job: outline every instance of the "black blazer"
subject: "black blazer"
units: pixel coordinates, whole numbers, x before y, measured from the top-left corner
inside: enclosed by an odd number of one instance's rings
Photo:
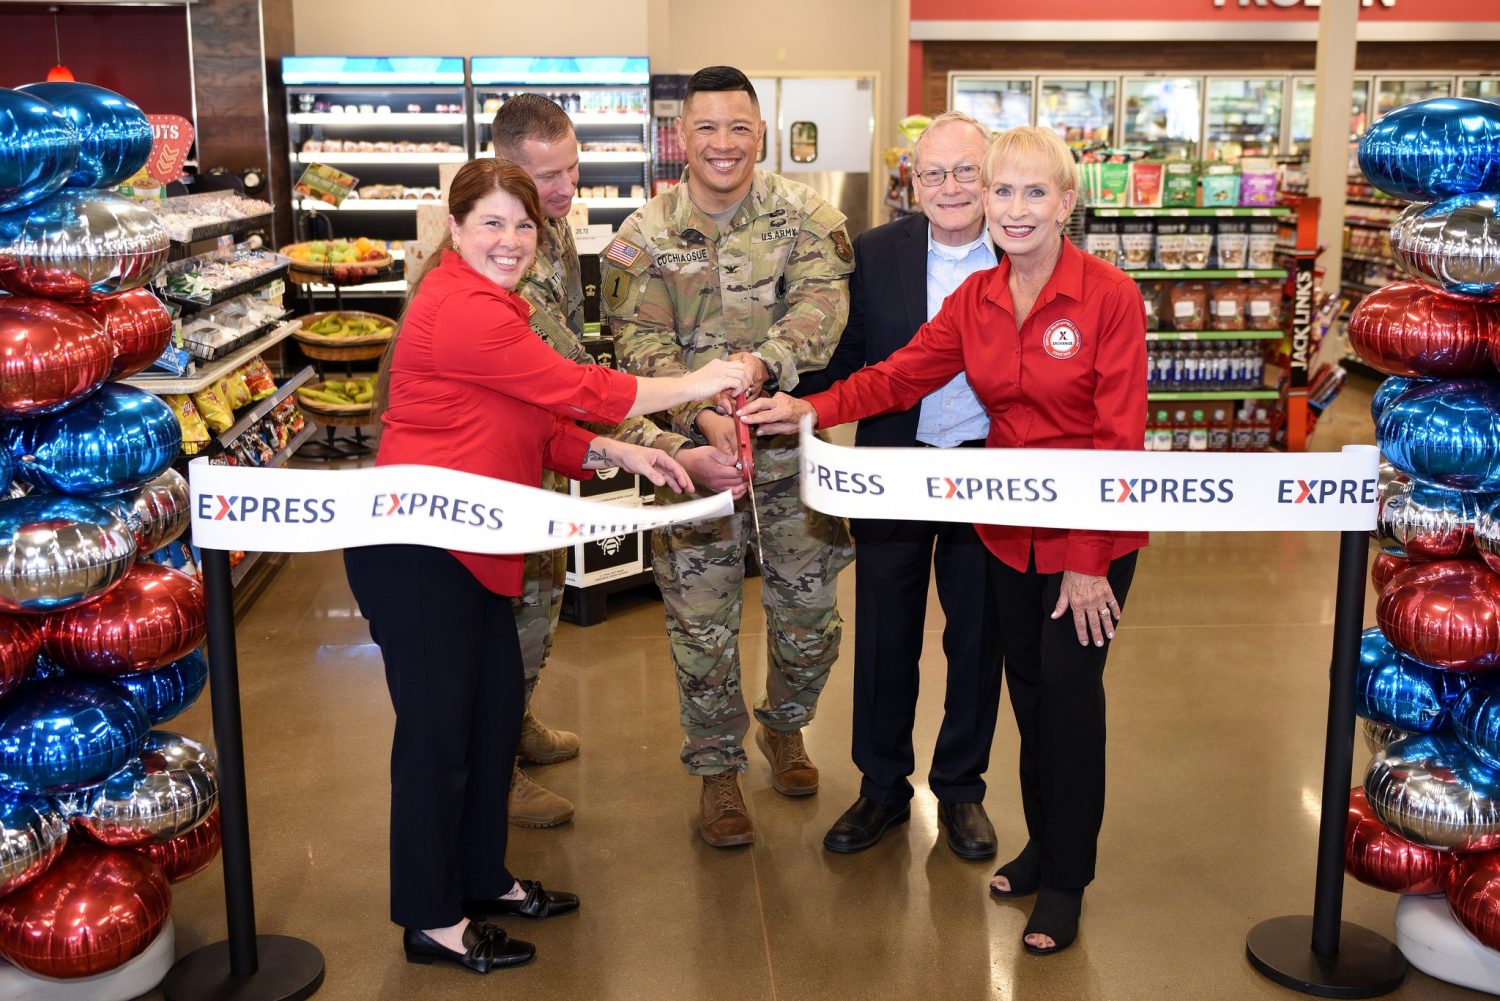
[[[926,260],[929,230],[926,216],[917,213],[862,232],[853,242],[855,265],[850,281],[850,305],[848,321],[828,366],[822,371],[802,374],[794,395],[805,396],[825,389],[866,365],[879,363],[908,343],[927,318]],[[909,447],[914,444],[920,416],[920,404],[915,408],[861,420],[856,433],[857,446]]]

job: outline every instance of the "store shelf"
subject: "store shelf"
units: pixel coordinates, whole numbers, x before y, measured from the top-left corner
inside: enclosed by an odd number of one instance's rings
[[[1379,221],[1350,217],[1346,217],[1343,221],[1344,225],[1360,228],[1384,230],[1389,229],[1392,224],[1395,220]]]
[[[569,117],[575,126],[607,126],[611,125],[634,126],[643,126],[652,120],[647,114],[638,112],[569,112]],[[478,124],[487,124],[493,121],[495,112],[474,112],[473,121]]]
[[[304,428],[290,439],[287,445],[276,453],[264,468],[273,468],[282,466],[295,451],[315,434],[318,428],[310,416],[304,414]],[[258,551],[247,551],[243,559],[230,573],[231,586],[237,587],[245,578],[264,553]]]
[[[1386,198],[1373,198],[1346,196],[1345,203],[1349,204],[1374,207],[1385,207],[1397,209],[1404,209],[1409,203],[1401,200]]]
[[[418,206],[423,204],[442,205],[442,201],[435,199],[357,199],[348,199],[341,205],[331,205],[315,199],[302,199],[299,204],[299,208],[305,211],[329,212],[338,211],[355,211],[378,212],[382,211],[407,212],[415,212]]]
[[[264,213],[195,226],[184,239],[172,239],[175,248],[228,235],[238,234],[252,229],[269,227],[272,223],[272,206],[266,202]],[[196,202],[209,203],[218,198],[217,193],[202,193],[193,195],[179,196],[163,200],[162,209],[177,205],[191,205]]]
[[[216,437],[217,442],[223,447],[227,447],[253,424],[271,411],[300,386],[312,379],[316,373],[312,366],[306,366],[280,386],[275,394],[258,402],[229,429]]]
[[[1147,341],[1245,340],[1281,340],[1285,335],[1281,329],[1273,330],[1247,330],[1225,331],[1212,330],[1176,332],[1170,331],[1147,332],[1146,337]]]
[[[1277,217],[1290,215],[1292,209],[1285,207],[1231,207],[1227,208],[1205,207],[1158,207],[1126,208],[1089,206],[1088,211],[1101,217]]]
[[[1126,274],[1138,280],[1189,279],[1283,279],[1288,275],[1285,269],[1217,270],[1192,270],[1181,269],[1177,270],[1125,270]]]
[[[1384,285],[1370,285],[1344,280],[1341,284],[1344,289],[1355,291],[1361,294],[1368,294],[1379,290],[1385,287]],[[1393,278],[1392,282],[1398,280]]]
[[[606,209],[613,209],[636,208],[642,206],[646,203],[646,198],[617,197],[614,198],[603,197],[599,198],[577,198],[576,201],[591,208]]]
[[[1280,395],[1279,390],[1268,388],[1261,389],[1239,389],[1204,391],[1158,391],[1148,392],[1148,401],[1224,400],[1277,399]]]
[[[159,297],[194,312],[213,307],[221,304],[248,292],[256,290],[277,280],[286,278],[291,261],[276,254],[268,254],[272,258],[280,258],[281,262],[274,267],[211,293],[208,299],[197,299],[173,294],[163,285],[153,289]]]
[[[645,151],[579,151],[579,163],[642,163],[649,160],[650,154]]]
[[[376,126],[397,125],[439,126],[465,123],[466,117],[461,113],[420,113],[400,112],[378,113],[313,113],[292,113],[288,119],[292,124],[307,125],[372,125]]]
[[[463,150],[447,152],[419,153],[388,153],[300,152],[293,157],[296,162],[305,164],[318,163],[330,164],[407,165],[454,163],[462,163],[468,161],[468,154]]]
[[[1364,262],[1394,266],[1395,262],[1391,257],[1382,255],[1366,254],[1350,251],[1343,251],[1342,256],[1347,259]]]
[[[196,392],[216,382],[258,354],[281,342],[300,327],[300,321],[292,320],[279,325],[264,336],[248,344],[236,351],[214,362],[200,363],[198,370],[193,376],[177,377],[159,377],[139,375],[122,380],[125,384],[157,394],[183,394]]]
[[[355,285],[341,286],[345,297],[368,295],[404,295],[408,289],[405,278],[396,280],[380,282],[372,282]],[[314,294],[326,294],[331,295],[336,291],[335,286],[328,284],[306,284],[302,285],[304,291]]]

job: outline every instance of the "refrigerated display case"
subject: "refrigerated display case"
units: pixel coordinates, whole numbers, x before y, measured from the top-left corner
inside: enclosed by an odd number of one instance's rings
[[[1108,143],[1116,139],[1117,91],[1115,78],[1081,78],[1041,77],[1038,82],[1036,124],[1056,131],[1066,142],[1074,144]]]
[[[1212,77],[1207,78],[1206,127],[1204,159],[1237,162],[1242,156],[1273,156],[1279,153],[1285,78],[1279,76],[1250,78]]]
[[[1286,150],[1291,155],[1305,155],[1310,152],[1315,121],[1316,101],[1315,79],[1311,77],[1294,77]],[[1355,77],[1350,98],[1349,141],[1354,143],[1369,125],[1369,98],[1372,79],[1368,77]]]
[[[1475,77],[1473,78],[1460,78],[1459,83],[1460,88],[1459,95],[1466,98],[1486,99],[1500,101],[1500,77]]]
[[[588,206],[590,222],[605,222],[618,226],[631,211],[645,203],[651,180],[651,117],[649,64],[647,57],[575,57],[473,56],[469,65],[474,98],[473,133],[477,153],[490,156],[490,126],[495,114],[509,97],[525,92],[546,95],[566,111],[573,123],[579,144],[580,176],[577,200]]]
[[[1374,112],[1369,125],[1391,111],[1409,104],[1424,100],[1453,96],[1454,77],[1423,76],[1419,77],[1377,77],[1375,83],[1375,99]]]
[[[1127,78],[1123,82],[1122,140],[1126,146],[1145,147],[1154,158],[1195,158],[1199,156],[1203,85],[1203,77]]]
[[[950,107],[968,114],[996,133],[1019,126],[1033,124],[1033,109],[1034,77],[1019,77],[1001,74],[954,74],[949,79]]]
[[[297,199],[294,227],[298,239],[371,237],[391,241],[416,237],[415,208],[424,201],[439,201],[440,165],[468,160],[463,57],[288,56],[282,59],[282,79],[286,89],[289,150],[293,182],[312,164],[326,164],[359,179],[353,194],[338,206],[307,198]]]

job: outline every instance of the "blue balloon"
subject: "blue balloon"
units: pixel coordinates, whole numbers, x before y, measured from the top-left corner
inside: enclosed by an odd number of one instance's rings
[[[1486,677],[1476,680],[1457,701],[1452,710],[1453,731],[1470,752],[1490,767],[1500,769],[1500,679]]]
[[[1414,733],[1431,733],[1440,729],[1447,721],[1449,710],[1465,691],[1467,680],[1465,675],[1430,667],[1396,650],[1376,626],[1362,632],[1359,662],[1355,684],[1356,714],[1363,718]]]
[[[1488,194],[1466,194],[1430,204],[1414,204],[1404,209],[1390,228],[1390,241],[1393,258],[1402,271],[1411,277],[1452,295],[1490,300],[1500,297],[1500,196]]]
[[[39,653],[34,665],[27,677],[27,681],[41,681],[61,678],[66,675],[65,669],[59,664],[44,653]]]
[[[1486,100],[1463,98],[1441,98],[1413,103],[1389,113],[1368,129],[1358,144],[1358,163],[1370,183],[1394,197],[1412,201],[1433,201],[1455,195],[1476,192],[1500,193],[1500,104]]]
[[[61,111],[35,96],[0,88],[0,213],[41,200],[61,188],[74,168],[78,157],[80,138],[76,129]]]
[[[21,476],[32,484],[70,495],[116,494],[139,487],[161,474],[181,451],[181,429],[169,406],[153,394],[112,382],[65,411],[14,423],[5,429],[8,445]]]
[[[0,610],[11,612],[53,612],[84,602],[110,589],[122,579],[137,559],[137,542],[128,525],[117,516],[88,501],[38,492],[24,497],[0,502]]]
[[[1420,480],[1459,490],[1486,491],[1500,490],[1500,383],[1478,379],[1461,379],[1430,383],[1411,390],[1385,406],[1376,423],[1376,439],[1382,453],[1396,470]]]
[[[15,477],[14,463],[8,452],[0,449],[0,496],[4,496],[8,491],[11,483]]]
[[[208,674],[207,663],[201,649],[195,649],[183,658],[151,671],[115,676],[109,680],[124,688],[142,705],[152,726],[159,725],[176,717],[194,703],[206,685]]]
[[[117,185],[134,174],[149,158],[154,136],[152,127],[144,112],[131,100],[105,88],[79,82],[45,82],[25,85],[17,89],[47,102],[64,114],[77,130],[80,142],[76,165],[66,180],[66,186],[81,188],[105,188]]]
[[[0,788],[41,795],[102,782],[140,752],[150,728],[144,711],[131,695],[105,680],[67,678],[30,683],[9,694],[0,706]]]
[[[1393,375],[1385,378],[1380,384],[1372,396],[1371,405],[1372,421],[1378,421],[1381,414],[1390,402],[1411,390],[1436,380]]]

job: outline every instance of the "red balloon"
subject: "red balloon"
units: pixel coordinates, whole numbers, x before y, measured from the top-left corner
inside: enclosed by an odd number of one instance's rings
[[[1419,562],[1409,556],[1405,557],[1383,552],[1377,555],[1371,569],[1371,578],[1375,589],[1377,593],[1383,592],[1389,581],[1400,571],[1419,564]]]
[[[109,849],[81,842],[71,843],[44,874],[0,900],[0,956],[30,973],[55,978],[82,978],[113,970],[146,950],[166,922],[171,903],[171,889],[159,866],[144,855],[129,850]]]
[[[1466,671],[1486,670],[1500,667],[1500,575],[1477,561],[1444,560],[1413,566],[1396,574],[1382,592],[1377,605],[1377,621],[1384,635],[1398,650],[1431,666]]]
[[[1414,844],[1391,831],[1380,821],[1369,804],[1362,786],[1351,790],[1345,842],[1345,868],[1347,873],[1362,883],[1395,893],[1424,895],[1444,892],[1445,879],[1454,856],[1450,853]]]
[[[0,299],[0,417],[20,417],[51,412],[95,390],[108,378],[115,348],[101,325],[80,308],[41,299],[14,297]]]
[[[185,656],[203,640],[206,630],[206,604],[202,585],[192,577],[177,570],[149,562],[137,562],[116,586],[96,600],[69,608],[46,619],[44,648],[48,656],[66,668],[89,674],[114,675],[152,670]]]
[[[10,615],[0,615],[0,697],[17,686],[29,673],[41,649],[42,630],[38,620]]]
[[[172,318],[160,300],[147,289],[135,289],[103,297],[85,307],[88,313],[103,326],[115,349],[116,353],[109,379],[124,378],[144,370],[158,358],[171,340],[173,329]]]
[[[1442,294],[1426,285],[1406,280],[1385,286],[1363,297],[1347,322],[1348,341],[1355,352],[1370,365],[1392,375],[1454,377],[1489,372],[1494,340],[1500,333],[1500,314],[1486,304]]]
[[[1458,921],[1483,944],[1492,949],[1500,949],[1500,852],[1459,855],[1454,861],[1447,878],[1445,891],[1450,910]]]
[[[177,883],[199,873],[209,865],[218,854],[221,846],[221,822],[219,809],[215,808],[203,823],[183,834],[164,842],[152,842],[132,847],[157,863],[170,883]]]

